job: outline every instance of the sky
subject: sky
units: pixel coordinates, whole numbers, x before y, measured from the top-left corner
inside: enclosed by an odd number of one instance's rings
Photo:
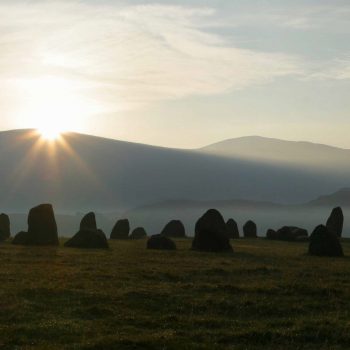
[[[0,0],[0,130],[49,127],[64,131],[76,131],[105,137],[169,147],[194,148],[229,138],[254,135],[293,140],[303,140],[350,148],[349,130],[350,92],[350,1],[276,0],[240,0],[134,1],[130,0],[40,1]]]

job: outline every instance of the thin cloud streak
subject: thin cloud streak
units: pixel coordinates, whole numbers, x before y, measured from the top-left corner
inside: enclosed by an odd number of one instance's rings
[[[120,5],[95,5],[78,2],[37,2],[26,4],[0,4],[0,47],[2,54],[0,60],[0,79],[4,90],[16,91],[19,80],[29,81],[41,77],[54,76],[71,81],[76,80],[82,86],[79,91],[85,98],[89,98],[98,102],[103,113],[124,109],[135,108],[158,101],[183,98],[195,95],[208,95],[224,93],[232,90],[245,88],[252,85],[268,83],[279,77],[304,74],[301,61],[298,57],[281,53],[267,53],[235,47],[222,36],[204,30],[205,25],[215,14],[214,9],[173,6],[151,5],[134,6]],[[21,100],[22,89],[18,94],[17,99]],[[72,86],[72,94],[76,93],[76,87]],[[3,93],[0,91],[0,100],[4,99]]]

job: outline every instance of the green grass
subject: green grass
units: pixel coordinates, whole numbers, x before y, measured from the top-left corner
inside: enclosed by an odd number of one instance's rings
[[[149,251],[145,249],[145,241],[113,241],[109,251],[77,250],[60,247],[55,249],[13,246],[7,243],[0,245],[0,349],[220,349],[349,349],[350,340],[350,258],[337,259],[311,257],[306,255],[307,243],[292,243],[260,240],[234,240],[234,254],[209,254],[189,251],[191,240],[177,240],[179,250],[175,252]],[[345,255],[350,256],[350,242],[344,242]]]

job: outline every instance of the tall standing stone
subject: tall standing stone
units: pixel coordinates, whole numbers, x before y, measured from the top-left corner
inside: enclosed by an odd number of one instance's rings
[[[326,225],[327,229],[331,231],[337,235],[339,237],[343,236],[342,235],[343,228],[344,222],[344,217],[342,209],[339,207],[335,207],[332,211],[330,216],[327,221]]]
[[[10,236],[11,235],[10,230],[10,219],[8,215],[2,213],[0,216],[0,241],[4,241],[8,239]]]
[[[230,219],[226,222],[226,226],[228,237],[231,239],[237,239],[241,236],[239,236],[239,231],[237,223],[234,219]]]
[[[323,225],[318,225],[310,236],[309,251],[309,255],[321,256],[336,257],[340,257],[344,256],[342,247],[338,237],[335,233],[327,229],[327,227]]]
[[[89,212],[89,213],[85,215],[82,219],[80,223],[80,230],[86,230],[84,229],[93,230],[97,230],[97,226],[95,213],[93,212]]]
[[[28,216],[28,232],[21,232],[13,239],[13,244],[30,245],[55,246],[59,245],[57,226],[54,213],[53,208],[51,204],[43,204],[38,206],[31,209]]]
[[[255,223],[253,221],[249,220],[243,227],[244,237],[247,238],[257,238],[257,227]]]
[[[163,235],[167,237],[176,238],[184,238],[186,237],[185,228],[183,224],[180,220],[172,220],[164,227],[161,233]]]
[[[214,209],[209,209],[197,222],[195,228],[195,236],[192,243],[192,249],[194,250],[212,252],[232,252],[233,250],[228,238],[226,228],[226,224],[220,212]]]
[[[129,234],[130,230],[130,224],[128,219],[121,219],[123,220],[118,220],[113,229],[110,236],[110,239],[128,239]]]

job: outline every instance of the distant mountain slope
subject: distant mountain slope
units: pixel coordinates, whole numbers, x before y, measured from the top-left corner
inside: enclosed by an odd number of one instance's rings
[[[350,186],[350,157],[348,151],[320,145],[308,145],[307,157],[311,160],[308,165],[295,154],[301,152],[298,143],[280,141],[286,145],[284,157],[280,147],[270,145],[271,141],[259,138],[258,146],[255,138],[245,138],[243,148],[242,139],[229,141],[230,156],[213,154],[210,147],[199,150],[183,150],[164,148],[107,139],[74,133],[65,134],[61,142],[54,145],[41,140],[39,135],[29,130],[0,132],[0,207],[2,211],[26,212],[29,207],[41,202],[51,202],[60,212],[83,211],[93,209],[98,211],[121,210],[150,203],[187,198],[201,201],[217,199],[222,200],[241,198],[258,201],[268,201],[288,203],[306,202],[322,193],[332,192],[338,188]],[[268,161],[263,157],[255,159],[256,153],[262,152],[264,144],[268,145],[270,155]],[[330,156],[329,162],[325,160],[314,166],[312,161],[325,152]],[[297,159],[290,164],[279,160],[283,158]],[[254,158],[249,150],[254,151]]]
[[[341,168],[348,167],[348,163],[350,158],[350,150],[338,148],[321,144],[317,144],[309,142],[286,141],[277,139],[254,136],[247,136],[223,141],[199,149],[202,153],[216,155],[233,158],[240,159],[258,160],[266,162],[290,165],[303,165],[307,168],[314,167],[331,170],[338,172]]]
[[[336,207],[334,206],[350,207],[350,188],[345,188],[329,195],[320,196],[320,197],[310,202],[309,205],[318,206],[331,206]]]

